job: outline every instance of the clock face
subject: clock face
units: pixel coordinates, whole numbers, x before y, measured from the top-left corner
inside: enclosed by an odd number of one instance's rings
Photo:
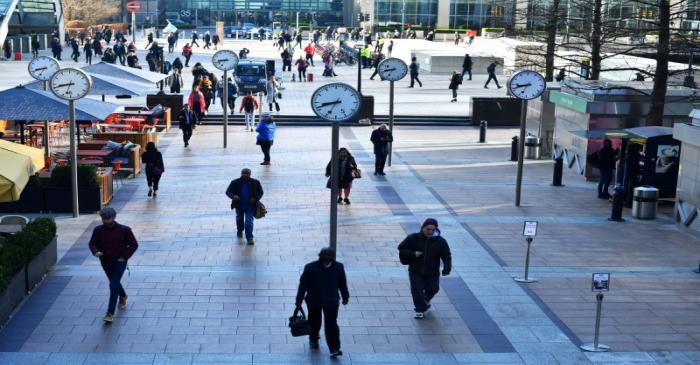
[[[49,83],[52,92],[60,98],[67,100],[77,100],[87,95],[92,87],[92,80],[86,73],[81,70],[70,68],[60,70],[54,74]]]
[[[325,120],[333,122],[338,122],[347,120],[351,118],[359,111],[361,103],[361,97],[358,91],[349,85],[342,83],[332,83],[320,87],[314,92],[311,98],[311,105],[312,109],[317,116]]]
[[[396,58],[387,58],[381,62],[378,66],[378,71],[383,80],[396,81],[400,80],[405,77],[408,72],[408,67],[404,61],[400,59]]]
[[[530,100],[538,97],[546,90],[546,83],[542,75],[537,72],[528,70],[524,70],[514,73],[509,79],[507,83],[508,89],[511,95],[519,99]]]
[[[53,58],[45,56],[40,56],[31,60],[28,66],[28,70],[31,76],[36,79],[42,81],[48,81],[60,68],[58,61]]]
[[[235,52],[228,50],[222,50],[215,53],[212,57],[212,62],[214,66],[218,69],[223,71],[227,71],[231,70],[235,68],[239,61],[239,57]]]

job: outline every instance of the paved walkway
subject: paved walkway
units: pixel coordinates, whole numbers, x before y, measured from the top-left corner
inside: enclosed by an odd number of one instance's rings
[[[341,145],[349,147],[366,174],[355,182],[350,206],[340,205],[338,257],[347,266],[351,298],[339,317],[344,358],[331,362],[326,347],[310,353],[305,338],[290,337],[285,321],[292,311],[298,277],[303,264],[316,258],[318,250],[327,244],[329,195],[323,174],[330,147],[330,128],[284,127],[278,129],[271,167],[257,165],[263,159],[251,133],[233,129],[228,150],[221,149],[220,127],[198,127],[189,148],[183,148],[177,129],[158,136],[167,167],[157,199],[146,198],[145,176],[126,181],[112,204],[118,211],[118,221],[133,227],[141,245],[124,280],[130,303],[111,326],[101,324],[109,289],[99,266],[86,247],[89,234],[98,220],[96,215],[58,219],[60,259],[57,266],[0,333],[0,364],[321,364],[334,362],[346,364],[392,363],[409,364],[623,364],[691,364],[700,362],[700,323],[697,276],[689,271],[698,262],[697,238],[677,229],[667,215],[649,223],[630,219],[624,224],[608,222],[609,204],[594,198],[594,185],[567,171],[564,188],[550,187],[551,162],[534,160],[526,165],[522,208],[512,206],[514,165],[507,160],[512,129],[491,129],[488,144],[476,144],[477,129],[406,127],[396,130],[396,156],[386,178],[371,177],[373,160],[368,127],[342,128]],[[409,232],[415,232],[425,217],[436,217],[453,250],[454,274],[442,280],[442,290],[434,301],[434,308],[424,320],[413,320],[407,275],[397,259],[396,245]],[[251,247],[234,237],[235,223],[223,190],[243,167],[249,167],[264,186],[269,215],[256,223],[256,245]],[[589,290],[591,272],[612,272],[612,291],[606,296],[601,342],[613,346],[614,353],[584,354],[577,346],[592,339],[594,296]],[[530,285],[516,284],[511,277],[522,272],[524,248],[520,231],[523,219],[538,219],[542,226],[533,247],[532,274],[541,281]]]

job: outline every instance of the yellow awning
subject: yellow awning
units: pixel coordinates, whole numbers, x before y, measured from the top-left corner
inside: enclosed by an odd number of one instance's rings
[[[0,202],[9,202],[19,200],[20,195],[27,183],[33,167],[30,157],[0,148]]]
[[[44,155],[44,150],[16,143],[4,140],[0,140],[0,150],[4,150],[29,157],[31,161],[32,170],[30,171],[30,175],[32,175],[40,170],[44,168],[45,164]]]

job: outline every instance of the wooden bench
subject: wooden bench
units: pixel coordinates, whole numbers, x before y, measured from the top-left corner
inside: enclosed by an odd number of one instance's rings
[[[129,141],[133,143],[137,144],[141,146],[141,152],[142,154],[148,142],[153,142],[157,144],[157,136],[156,131],[152,129],[148,132],[115,132],[95,133],[93,136],[94,139],[99,140],[109,140],[120,143],[125,141]]]

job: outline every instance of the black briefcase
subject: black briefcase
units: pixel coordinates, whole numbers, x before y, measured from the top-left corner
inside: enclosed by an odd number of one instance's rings
[[[300,307],[296,308],[293,314],[289,319],[289,326],[291,331],[291,335],[295,337],[310,335],[311,331],[310,325],[302,308]]]

